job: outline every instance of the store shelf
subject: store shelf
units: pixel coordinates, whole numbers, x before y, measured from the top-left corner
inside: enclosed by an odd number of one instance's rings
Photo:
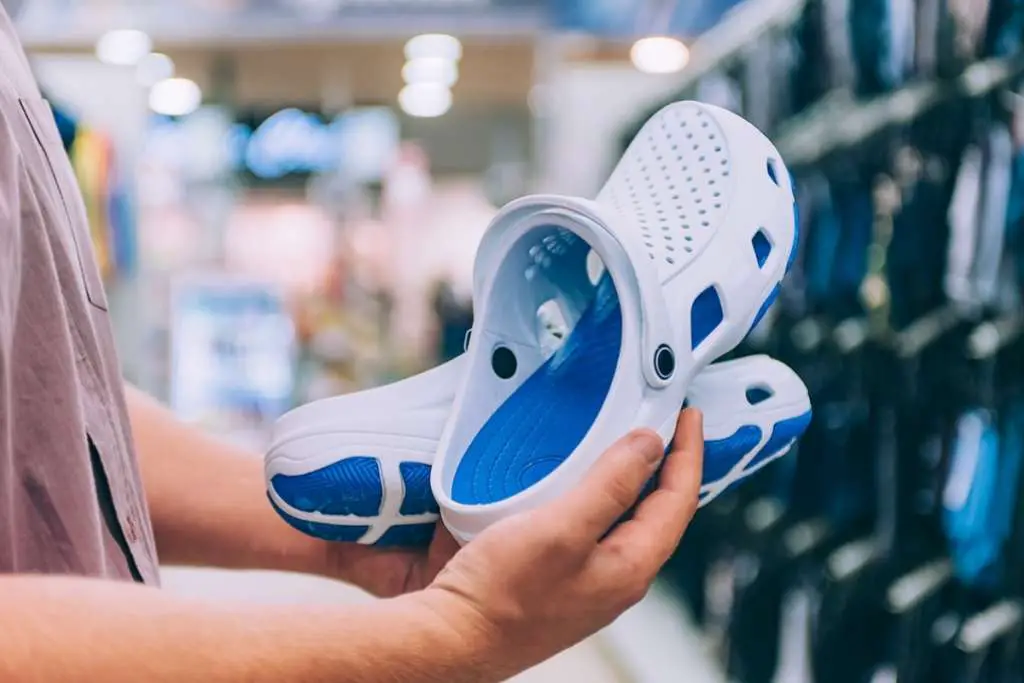
[[[710,73],[739,57],[762,36],[772,31],[788,28],[799,18],[807,0],[761,0],[757,2],[744,2],[729,11],[719,23],[703,34],[690,47],[690,60],[678,85],[680,91],[685,90]]]
[[[668,586],[657,583],[642,601],[599,634],[598,639],[630,683],[678,683],[682,680],[692,683],[725,683],[725,677],[704,647],[701,637],[687,610]]]
[[[966,69],[959,77],[947,80],[926,81],[910,84],[891,93],[858,103],[848,93],[838,92],[826,97],[804,114],[795,117],[782,126],[777,137],[777,147],[790,166],[811,164],[834,152],[850,148],[893,126],[909,123],[940,104],[958,98],[969,98],[981,96],[1009,84],[1012,79],[1024,71],[1024,58],[995,59],[979,62]]]

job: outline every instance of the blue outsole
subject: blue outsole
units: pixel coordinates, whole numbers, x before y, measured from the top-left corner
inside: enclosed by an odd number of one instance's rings
[[[706,441],[702,485],[713,484],[725,476],[761,441],[762,433],[758,427],[747,424],[726,438]],[[308,535],[334,542],[358,542],[370,528],[369,524],[335,524],[298,519],[282,509],[271,500],[273,507],[283,519],[294,528]],[[748,472],[788,448],[804,433],[813,415],[809,411],[801,415],[777,423],[765,445],[746,467]],[[403,475],[405,489],[401,515],[415,515],[438,512],[438,507],[430,488],[429,466],[410,462],[418,466],[412,476]],[[434,532],[434,523],[414,522],[403,522],[400,516],[374,545],[381,547],[422,547],[429,544]],[[342,497],[350,501],[361,498],[365,501],[378,501],[383,492],[377,484],[345,491]],[[338,488],[329,484],[318,493],[326,501],[340,496]],[[309,481],[332,482],[332,478],[319,470],[304,476],[317,475]],[[301,500],[287,498],[281,489],[275,487],[275,493],[294,508]],[[345,459],[327,467],[345,470],[352,467]],[[651,481],[641,498],[653,490],[655,482]],[[369,509],[370,505],[365,503],[361,508]],[[731,486],[742,482],[742,477]],[[275,477],[272,482],[282,481]]]

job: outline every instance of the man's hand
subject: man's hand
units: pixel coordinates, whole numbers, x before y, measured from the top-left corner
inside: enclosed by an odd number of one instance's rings
[[[223,567],[233,569],[271,569],[316,574],[349,582],[379,597],[391,597],[427,586],[459,547],[440,526],[431,551],[389,551],[348,543],[331,543],[302,534],[283,522],[267,501],[262,458],[214,438],[178,420],[165,407],[128,385],[126,397],[160,557],[163,564]]]
[[[315,572],[348,582],[378,597],[393,597],[420,590],[428,586],[461,548],[441,522],[439,522],[429,549],[421,550],[397,549],[385,549],[346,543],[320,542],[324,560],[316,564],[323,566]]]
[[[380,597],[397,596],[427,587],[461,549],[440,524],[431,547],[427,551],[387,550],[346,543],[331,543],[300,534],[279,518],[266,501],[261,458],[218,441],[182,423],[154,401],[129,387],[127,395],[133,430],[140,452],[143,476],[162,562],[244,569],[274,569],[312,573],[344,580]],[[676,452],[670,456],[661,476],[662,488],[647,499],[633,520],[622,525],[601,545],[575,526],[579,515],[565,508],[595,498],[617,500],[618,514],[604,526],[603,534],[635,501],[642,482],[634,487],[636,476],[647,480],[661,458],[660,440],[651,433],[635,434],[613,446],[589,478],[575,493],[548,507],[498,525],[466,548],[496,544],[508,552],[504,528],[522,523],[529,533],[526,541],[536,546],[561,540],[559,534],[570,534],[576,543],[585,542],[595,552],[629,529],[648,527],[643,516],[654,514],[670,502],[695,506],[701,471],[702,438],[698,413],[689,410],[680,421],[675,441]],[[678,515],[673,526],[666,528],[674,546],[690,518],[688,513]],[[487,549],[460,553],[449,574],[473,559],[474,553],[487,554]],[[657,458],[646,465],[642,453],[645,447]],[[613,552],[625,536],[601,552]],[[216,485],[195,486],[197,480]],[[684,483],[693,490],[679,488]]]
[[[577,490],[551,504],[494,525],[455,555],[423,595],[465,637],[478,639],[482,651],[502,669],[492,672],[498,678],[536,664],[603,628],[644,596],[659,570],[675,550],[696,509],[702,469],[703,438],[700,412],[685,410],[678,423],[673,452],[667,457],[657,490],[639,504],[631,518],[609,531],[636,503],[641,490],[662,462],[662,445],[658,436],[648,431],[634,432],[611,447]]]

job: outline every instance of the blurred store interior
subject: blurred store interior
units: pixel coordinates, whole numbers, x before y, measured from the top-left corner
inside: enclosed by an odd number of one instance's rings
[[[594,195],[640,124],[673,99],[698,99],[738,111],[771,136],[796,178],[803,237],[799,258],[778,302],[737,354],[768,352],[795,367],[810,389],[816,418],[796,452],[700,513],[656,591],[606,632],[523,680],[781,683],[1019,683],[1024,680],[1024,497],[1020,496],[1024,421],[1021,290],[1024,285],[1024,1],[997,0],[27,0],[17,22],[83,188],[128,380],[169,402],[182,417],[260,450],[273,420],[294,405],[406,377],[461,354],[471,322],[472,266],[478,239],[499,206],[530,191]],[[361,599],[327,582],[259,574],[244,577],[167,568],[167,586],[186,592],[260,599]]]

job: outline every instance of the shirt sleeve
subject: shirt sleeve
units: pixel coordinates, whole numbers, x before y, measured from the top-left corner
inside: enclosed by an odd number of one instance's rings
[[[24,182],[24,167],[21,160],[20,153],[7,119],[13,113],[0,110],[0,392],[7,393],[9,378],[8,368],[20,295],[21,271],[21,193]],[[4,415],[3,410],[6,406],[0,406],[0,418]]]
[[[23,185],[23,167],[7,119],[12,114],[0,106],[0,569],[12,564],[12,548],[8,538],[17,531],[11,527],[8,506],[12,503],[14,482],[10,476],[14,457],[15,411],[17,399],[14,390],[14,342],[21,290],[21,233],[21,192]]]

